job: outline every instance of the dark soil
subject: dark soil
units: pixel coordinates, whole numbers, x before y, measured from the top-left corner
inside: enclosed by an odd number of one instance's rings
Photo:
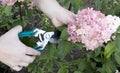
[[[17,72],[15,71],[11,73],[31,73],[29,72],[28,72],[26,68],[22,69],[21,71]]]

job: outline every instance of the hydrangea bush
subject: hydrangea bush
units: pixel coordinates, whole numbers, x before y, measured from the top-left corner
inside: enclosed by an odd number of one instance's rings
[[[36,58],[36,60],[27,67],[27,71],[31,73],[119,73],[120,71],[120,26],[119,28],[120,22],[120,17],[119,19],[120,13],[120,0],[58,0],[61,5],[68,9],[72,11],[76,14],[75,19],[76,20],[70,21],[70,22],[67,26],[63,26],[58,28],[53,27],[51,22],[43,13],[39,11],[37,7],[34,7],[34,0],[0,0],[1,4],[0,5],[0,35],[4,34],[7,31],[13,27],[19,24],[23,26],[24,30],[27,30],[32,29],[37,27],[41,29],[43,29],[47,31],[53,31],[57,29],[61,31],[60,41],[58,45],[48,43],[44,51],[41,51],[42,55],[41,56]],[[34,43],[34,38],[24,38],[26,39],[21,39],[22,42],[31,47]],[[0,68],[2,73],[11,73],[14,71],[12,71],[8,68],[2,64],[0,64]]]
[[[88,50],[93,50],[97,48],[98,47],[103,45],[103,43],[106,43],[111,40],[111,37],[113,33],[115,33],[120,24],[120,18],[116,16],[109,15],[105,16],[105,14],[104,14],[99,11],[92,10],[94,9],[92,8],[88,8],[84,9],[78,12],[75,17],[75,20],[71,21],[68,25],[68,30],[69,36],[70,34],[69,40],[71,40],[75,42],[82,42],[84,45],[87,51]]]

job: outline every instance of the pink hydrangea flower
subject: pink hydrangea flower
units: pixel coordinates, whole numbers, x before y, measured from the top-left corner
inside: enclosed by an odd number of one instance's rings
[[[103,43],[107,43],[110,40],[111,36],[116,30],[120,24],[120,18],[115,16],[111,16],[111,15],[106,16],[102,13],[100,11],[96,11],[92,9],[94,8],[88,8],[84,9],[80,11],[79,10],[75,17],[75,20],[71,21],[68,25],[67,31],[68,29],[68,34],[70,35],[68,39],[68,40],[72,41],[71,40],[75,42],[79,42],[83,43],[86,48],[86,50],[93,50],[98,47],[103,45]]]
[[[0,1],[3,5],[7,5],[5,4],[10,5],[14,5],[14,3],[18,0],[0,0]]]
[[[120,24],[120,18],[116,16],[108,15],[104,18],[103,19],[102,21],[105,22],[106,26],[106,30],[105,28],[102,32],[102,37],[105,43],[107,43],[110,39],[111,36],[116,30],[119,26]],[[105,33],[106,33],[106,34],[105,35]]]

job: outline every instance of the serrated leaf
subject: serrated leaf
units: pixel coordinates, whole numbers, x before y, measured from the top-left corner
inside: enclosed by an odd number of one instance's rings
[[[101,50],[101,48],[99,46],[96,50],[95,48],[95,57],[96,57],[100,54]]]
[[[105,48],[104,54],[105,58],[109,58],[112,54],[114,51],[115,53],[116,48],[115,47],[115,43],[116,42],[112,41],[108,43]]]
[[[58,56],[59,58],[64,59],[67,54],[72,50],[72,44],[70,42],[66,41],[61,41],[58,46]]]
[[[67,40],[69,35],[68,35],[66,27],[62,32],[60,38],[63,40]]]
[[[102,70],[106,72],[104,73],[114,73],[116,69],[116,67],[112,61],[110,60],[112,59],[110,59],[106,60],[106,61],[103,65],[102,69],[104,69]]]
[[[46,53],[49,59],[54,59],[56,56],[57,52],[56,45],[54,44],[48,44],[45,49],[46,49]]]
[[[76,47],[78,47],[79,50],[82,50],[83,49],[83,45],[80,43],[74,43]]]
[[[88,65],[88,61],[87,63],[84,59],[81,59],[79,63],[79,67],[78,68],[80,72],[81,70],[81,72],[85,70]]]
[[[115,59],[120,66],[120,52],[116,52],[114,56],[115,56]]]
[[[116,51],[120,51],[120,33],[117,33],[116,35],[115,42],[116,46],[115,44],[116,50]],[[118,32],[120,31],[119,29]]]

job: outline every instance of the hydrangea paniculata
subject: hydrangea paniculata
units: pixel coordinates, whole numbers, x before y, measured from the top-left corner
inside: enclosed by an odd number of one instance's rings
[[[68,25],[67,31],[68,31],[69,36],[68,40],[76,42],[80,42],[84,44],[84,46],[86,49],[87,50],[93,50],[97,48],[98,47],[103,45],[103,43],[107,43],[110,40],[111,36],[116,30],[120,24],[120,18],[115,16],[110,15],[106,16],[102,13],[100,11],[96,11],[92,9],[94,8],[88,8],[84,9],[80,11],[79,10],[75,17],[75,20],[71,21]]]

